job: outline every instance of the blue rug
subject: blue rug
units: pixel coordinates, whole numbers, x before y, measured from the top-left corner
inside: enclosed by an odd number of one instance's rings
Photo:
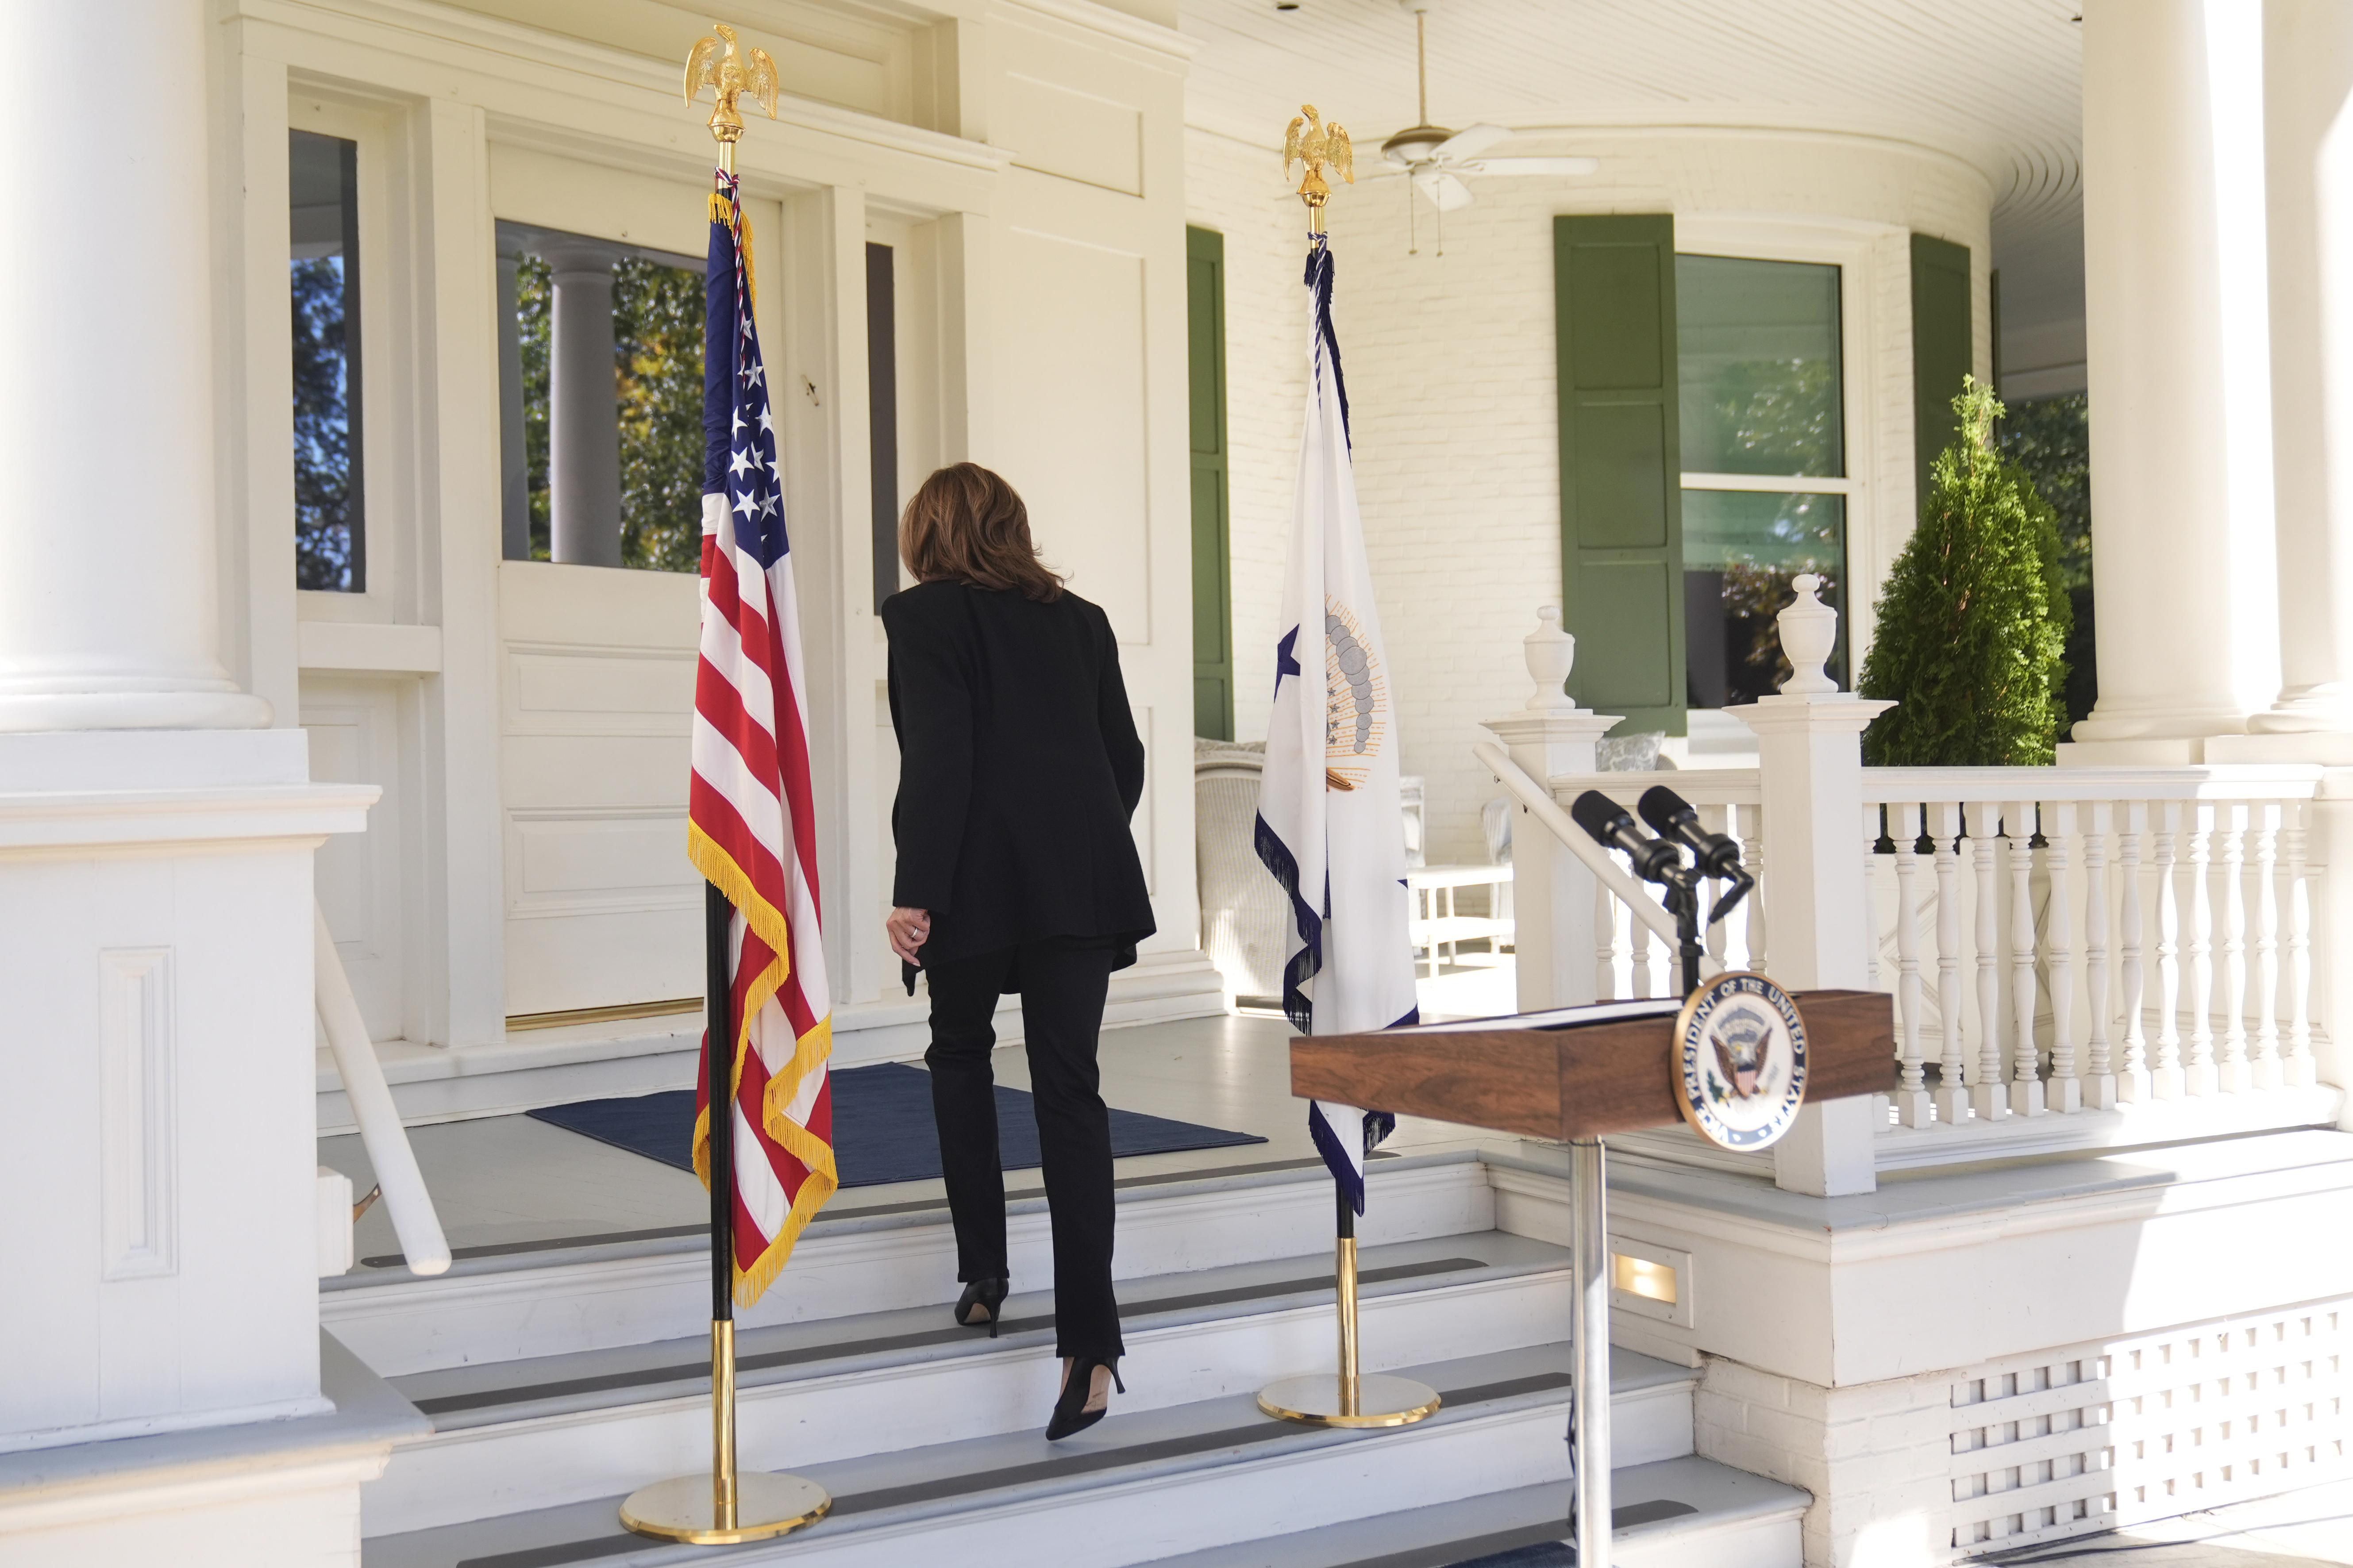
[[[840,1185],[849,1187],[938,1178],[942,1173],[927,1071],[903,1064],[883,1064],[836,1071],[831,1075],[835,1149]],[[634,1097],[595,1100],[534,1110],[527,1115],[691,1173],[696,1096],[691,1089]],[[1113,1157],[1262,1143],[1263,1137],[1115,1109],[1109,1111]],[[1038,1167],[1040,1157],[1031,1094],[1000,1085],[996,1088],[1001,1164],[1008,1171]]]

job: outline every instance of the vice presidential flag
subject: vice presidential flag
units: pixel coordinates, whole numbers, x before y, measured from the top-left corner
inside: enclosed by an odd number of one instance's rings
[[[1274,699],[1255,833],[1257,852],[1288,893],[1293,919],[1282,984],[1285,1013],[1303,1033],[1326,1035],[1368,1031],[1417,1021],[1395,721],[1350,459],[1346,402],[1331,311],[1334,262],[1321,236],[1314,239],[1304,277],[1312,305],[1311,370],[1291,553],[1273,653]],[[1356,1212],[1363,1213],[1367,1120],[1385,1132],[1387,1114],[1312,1101],[1311,1132]]]
[[[754,1302],[783,1267],[799,1233],[838,1186],[831,1141],[829,1004],[821,943],[804,670],[772,408],[754,321],[751,241],[733,176],[721,172],[712,204],[708,261],[702,617],[690,805],[690,858],[728,898],[735,1039],[703,1046],[731,1050],[736,1092],[723,1113],[733,1116],[734,1295],[741,1305]],[[709,1056],[705,1055],[694,1143],[695,1167],[709,1184]]]

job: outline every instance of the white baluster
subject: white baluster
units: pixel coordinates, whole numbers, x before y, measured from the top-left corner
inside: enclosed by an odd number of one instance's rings
[[[1723,973],[1728,968],[1728,920],[1715,919],[1715,902],[1725,895],[1725,889],[1721,883],[1711,882],[1707,907],[1703,910],[1705,954],[1708,962],[1704,968],[1708,979]],[[1696,808],[1703,828],[1729,837],[1732,831],[1732,807],[1702,805]]]
[[[1876,990],[1880,984],[1880,960],[1883,945],[1878,914],[1883,877],[1879,868],[1881,858],[1876,852],[1880,807],[1866,803],[1862,807],[1863,823],[1862,866],[1865,871],[1865,910],[1866,931],[1865,963],[1866,987]],[[1889,808],[1892,821],[1894,808]]]
[[[1766,830],[1761,805],[1749,813],[1749,835],[1743,842],[1744,862],[1758,885],[1745,902],[1748,949],[1747,968],[1754,973],[1769,973],[1767,944],[1769,931],[1767,904],[1767,885],[1766,866],[1767,847]]]
[[[2311,984],[2310,946],[2312,890],[2306,862],[2307,828],[2311,809],[2308,802],[2288,802],[2283,847],[2287,864],[2286,888],[2287,972],[2290,1019],[2286,1056],[2283,1065],[2283,1082],[2291,1087],[2308,1087],[2316,1081],[2316,1066],[2312,1050],[2309,1005]]]
[[[2158,909],[2158,1038],[2150,1073],[2151,1098],[2168,1100],[2182,1096],[2185,1076],[2181,1059],[2179,1005],[2183,991],[2180,973],[2181,922],[2179,839],[2187,814],[2183,803],[2168,801],[2158,804],[2159,826],[2156,837],[2155,869]]]
[[[1949,1126],[1965,1120],[1968,1110],[1962,997],[1959,978],[1960,940],[1957,840],[1962,830],[1961,807],[1946,802],[1932,808],[1933,855],[1938,901],[1936,916],[1937,996],[1941,1034],[1940,1086],[1935,1097],[1936,1115]]]
[[[2112,1008],[2109,940],[2108,840],[2114,826],[2114,806],[2108,802],[2094,802],[2088,807],[2089,827],[2082,841],[2086,889],[2084,950],[2089,1019],[2087,1055],[2082,1092],[2084,1105],[2094,1109],[2112,1109],[2116,1100],[2110,1039]]]
[[[2141,850],[2149,817],[2147,802],[2126,802],[2122,829],[2118,836],[2121,894],[2120,967],[2123,1058],[2115,1087],[2119,1101],[2137,1102],[2148,1099],[2148,1068],[2143,1011],[2144,977],[2142,968],[2143,918],[2141,879]]]
[[[2251,808],[2254,867],[2253,905],[2255,931],[2251,978],[2253,982],[2256,1026],[2248,1058],[2249,1087],[2255,1089],[2274,1089],[2283,1083],[2278,1005],[2280,969],[2277,872],[2278,840],[2283,811],[2280,802],[2264,802]]]
[[[1924,1127],[1933,1123],[1933,1103],[1926,1089],[1922,1019],[1923,1001],[1918,947],[1917,841],[1921,828],[1919,808],[1909,804],[1887,807],[1890,831],[1894,843],[1895,920],[1900,1078],[1895,1101],[1897,1116],[1905,1127]]]
[[[2031,802],[2010,803],[2005,822],[2011,885],[2010,947],[2013,1026],[2010,1104],[2015,1114],[2039,1116],[2046,1110],[2035,1028],[2036,984],[2034,972],[2036,945],[2031,885],[2035,813]]]
[[[2212,900],[2212,840],[2216,826],[2216,808],[2200,801],[2189,806],[2187,868],[2189,889],[2188,969],[2190,1016],[2183,1083],[2184,1093],[2193,1098],[2212,1095],[2216,1086],[2211,1004],[2215,980]]]
[[[1596,996],[1598,1001],[1612,1001],[1621,998],[1617,983],[1617,929],[1622,915],[1619,902],[1609,889],[1595,879],[1595,909],[1593,927],[1597,939],[1595,951]]]
[[[2246,1004],[2249,979],[2245,885],[2246,854],[2250,810],[2244,803],[2232,803],[2220,807],[2217,814],[2221,854],[2218,871],[2221,897],[2219,976],[2222,992],[2221,1012],[2222,1025],[2216,1062],[2216,1088],[2222,1092],[2242,1092],[2249,1086],[2248,1043]]]
[[[1999,902],[1996,888],[1996,856],[2000,844],[2000,814],[1998,805],[1989,802],[1973,802],[1968,807],[1970,855],[1976,883],[1976,954],[1979,1047],[1977,1069],[1970,1081],[1970,1107],[1977,1119],[1989,1121],[2003,1120],[2010,1114],[2002,1053],[2003,1016],[1999,963]]]
[[[2071,888],[2073,844],[2076,829],[2077,809],[2073,803],[2055,802],[2044,808],[2047,845],[2045,854],[2049,888],[2044,940],[2052,1020],[2051,1077],[2046,1088],[2046,1109],[2069,1115],[2083,1109],[2074,1016],[2073,916]]]

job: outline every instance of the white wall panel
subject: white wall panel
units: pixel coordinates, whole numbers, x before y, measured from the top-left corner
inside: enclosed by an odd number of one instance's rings
[[[1021,325],[999,340],[1007,407],[999,420],[1000,467],[1028,503],[1034,535],[1048,561],[1068,576],[1071,589],[1104,607],[1123,642],[1150,642],[1155,635],[1148,548],[1149,466],[1145,409],[1141,405],[1145,367],[1144,279],[1142,258],[1059,237],[1017,229],[1008,237],[1004,260],[1008,320]]]

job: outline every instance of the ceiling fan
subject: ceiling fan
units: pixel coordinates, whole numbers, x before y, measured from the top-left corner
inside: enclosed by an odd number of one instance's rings
[[[1401,7],[1416,16],[1419,100],[1419,123],[1393,135],[1382,143],[1382,155],[1410,178],[1411,186],[1444,212],[1471,205],[1475,198],[1465,178],[1494,174],[1519,175],[1577,175],[1594,173],[1599,165],[1595,158],[1577,156],[1488,156],[1488,150],[1506,142],[1515,133],[1504,127],[1479,122],[1458,132],[1430,124],[1428,110],[1426,16],[1437,7],[1438,0],[1398,0]]]

